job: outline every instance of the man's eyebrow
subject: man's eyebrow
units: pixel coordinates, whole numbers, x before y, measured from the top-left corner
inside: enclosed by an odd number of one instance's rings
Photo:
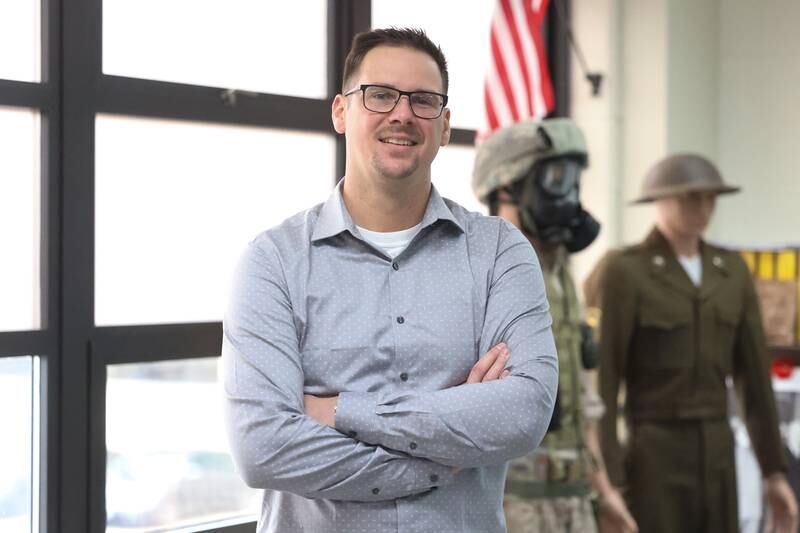
[[[375,85],[390,88],[397,90],[402,90],[394,85],[389,83],[369,82],[371,83],[363,83],[358,85]],[[404,92],[421,92],[439,94],[445,94],[437,90],[425,88],[416,88],[409,91]]]

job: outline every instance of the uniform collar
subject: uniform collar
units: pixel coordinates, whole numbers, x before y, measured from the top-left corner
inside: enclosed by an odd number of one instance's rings
[[[699,250],[702,266],[702,277],[700,287],[696,287],[685,272],[669,242],[657,228],[653,228],[644,241],[643,245],[652,276],[662,280],[681,292],[693,296],[699,292],[701,299],[706,299],[718,288],[720,283],[729,275],[728,266],[724,257],[720,254],[718,249],[701,240]]]
[[[344,178],[342,178],[322,207],[311,238],[312,242],[326,239],[347,231],[357,238],[362,239],[345,205],[342,194],[342,190],[344,183]],[[454,226],[463,233],[464,229],[463,224],[456,217],[432,184],[426,209],[422,221],[421,230],[436,223],[440,220],[446,221]]]

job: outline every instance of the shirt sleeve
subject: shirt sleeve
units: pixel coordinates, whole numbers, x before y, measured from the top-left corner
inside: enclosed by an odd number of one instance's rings
[[[335,426],[344,431],[356,431],[361,441],[400,451],[444,465],[470,467],[498,464],[530,452],[539,445],[546,431],[552,414],[558,379],[558,365],[549,312],[540,266],[532,247],[520,232],[504,222],[500,227],[493,271],[488,275],[489,291],[479,349],[482,354],[501,341],[509,346],[511,354],[507,367],[512,373],[504,379],[483,383],[457,386],[437,391],[424,391],[400,394],[351,392],[340,393]]]
[[[742,389],[743,409],[750,438],[764,477],[776,472],[788,470],[779,431],[779,424],[773,391],[768,368],[768,356],[765,350],[766,345],[758,301],[751,276],[742,262],[740,269],[744,292],[744,310],[742,319],[737,329],[734,344],[734,380]]]
[[[621,383],[624,378],[630,345],[634,327],[635,291],[631,276],[627,274],[618,256],[608,256],[595,268],[603,268],[599,298],[600,304],[599,389],[605,411],[599,423],[600,443],[609,478],[614,486],[622,486],[626,483],[623,462],[623,450],[620,443],[617,427],[619,413],[618,406],[618,397]]]
[[[251,487],[291,492],[309,498],[357,501],[389,500],[425,492],[433,487],[453,483],[454,469],[396,451],[358,441],[318,422],[304,414],[303,399],[304,379],[292,309],[282,269],[276,252],[269,253],[252,244],[244,255],[234,276],[231,300],[225,316],[222,361],[227,430],[234,462],[246,483]]]

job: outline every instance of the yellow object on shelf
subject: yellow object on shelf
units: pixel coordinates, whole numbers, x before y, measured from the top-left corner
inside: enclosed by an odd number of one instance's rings
[[[791,281],[797,279],[797,251],[793,250],[782,250],[777,253],[777,279],[783,281]]]
[[[761,279],[774,279],[774,253],[770,251],[762,251],[758,253],[758,266],[757,277]]]

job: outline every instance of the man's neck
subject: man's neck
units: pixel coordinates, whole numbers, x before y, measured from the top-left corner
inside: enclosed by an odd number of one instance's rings
[[[356,225],[371,231],[384,232],[398,231],[410,228],[420,223],[426,210],[431,190],[431,185],[429,180],[386,182],[380,185],[365,180],[351,179],[345,176],[343,187],[343,198],[349,214]]]
[[[696,235],[690,235],[680,234],[670,230],[669,228],[663,225],[658,225],[658,229],[669,243],[676,255],[684,257],[693,257],[699,253],[700,237]]]

